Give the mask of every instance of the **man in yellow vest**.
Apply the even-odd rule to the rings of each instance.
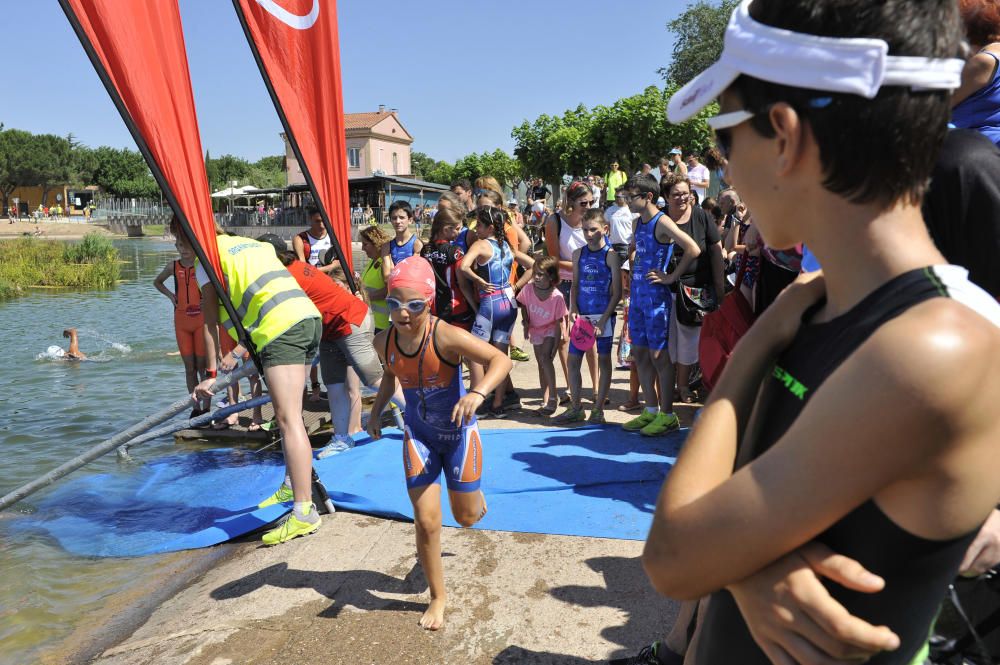
[[[605,177],[605,197],[606,203],[605,208],[613,205],[615,201],[615,191],[626,182],[627,178],[625,172],[620,170],[618,162],[616,161],[610,164],[611,169]]]
[[[322,321],[319,311],[276,257],[272,246],[252,239],[225,235],[218,227],[216,238],[224,280],[237,313],[258,352],[282,437],[282,446],[286,462],[286,480],[273,495],[261,503],[260,507],[293,501],[293,511],[284,521],[263,535],[264,544],[273,545],[313,532],[320,527],[320,519],[312,500],[312,451],[302,418],[303,389],[308,369],[318,349]],[[219,324],[238,342],[236,327],[223,307],[204,267],[196,263],[196,276],[202,292],[202,309],[205,321],[206,361],[206,379],[195,386],[194,399],[209,398],[218,368],[231,372],[245,351],[241,344],[223,358],[219,358]],[[182,259],[194,260],[194,250],[175,217],[170,226]]]

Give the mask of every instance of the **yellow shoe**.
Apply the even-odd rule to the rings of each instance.
[[[280,503],[285,503],[292,502],[294,497],[292,489],[283,483],[275,493],[257,505],[259,509],[262,509]]]
[[[640,433],[644,436],[661,436],[680,429],[680,425],[678,417],[674,413],[668,414],[659,412],[653,420],[647,425],[641,429]]]
[[[654,420],[658,414],[643,410],[643,412],[637,417],[623,424],[622,427],[627,431],[639,431],[654,421]]]
[[[314,506],[305,520],[300,519],[294,512],[288,515],[278,526],[264,534],[262,538],[263,544],[268,546],[283,543],[297,537],[307,535],[316,531],[322,523]]]

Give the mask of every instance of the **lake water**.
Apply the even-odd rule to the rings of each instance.
[[[179,357],[167,355],[176,351],[170,302],[153,288],[152,280],[167,262],[177,257],[172,242],[145,239],[115,241],[123,259],[122,282],[114,290],[85,292],[35,291],[25,297],[0,303],[0,348],[4,352],[0,375],[0,496],[39,476],[140,419],[169,405],[185,394],[184,371]],[[83,558],[67,554],[53,540],[40,536],[13,535],[8,529],[9,515],[0,514],[0,663],[34,663],[47,648],[60,643],[91,614],[104,606],[109,596],[130,587],[167,562],[162,555],[130,559]],[[81,349],[94,362],[70,363],[55,358],[47,350],[54,345],[65,345],[61,330],[70,326],[78,328]],[[138,462],[177,451],[170,436],[132,450]],[[112,453],[75,473],[129,472]],[[45,494],[43,490],[8,511],[29,513],[29,519],[45,519],[34,513],[34,500]]]

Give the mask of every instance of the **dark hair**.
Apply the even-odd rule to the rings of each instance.
[[[443,208],[439,208],[433,218],[430,233],[430,239],[433,243],[436,239],[445,225],[454,225],[463,226],[463,215],[459,210],[450,206]]]
[[[387,217],[390,218],[395,211],[401,210],[405,212],[407,216],[412,219],[414,216],[413,211],[409,203],[404,200],[398,200],[391,204],[387,212]]]
[[[950,113],[949,91],[916,91],[900,86],[884,86],[872,100],[857,95],[824,92],[775,84],[742,75],[732,84],[747,109],[758,112],[749,123],[763,137],[776,135],[766,108],[777,102],[787,102],[809,126],[818,147],[825,188],[855,204],[876,203],[887,208],[902,200],[917,205],[925,192],[934,161],[945,134]],[[805,4],[773,0],[754,0],[749,9],[754,19],[766,25],[819,36],[881,38],[888,43],[890,54],[953,59],[959,55],[963,38],[955,0],[814,0]]]
[[[494,190],[490,189],[483,189],[476,197],[476,202],[478,205],[478,199],[483,197],[488,198],[497,208],[503,208],[503,198],[501,194]]]
[[[312,206],[306,207],[306,216],[310,221],[312,217],[316,215],[321,215],[320,211],[318,207]]]
[[[256,241],[270,245],[274,248],[277,258],[286,266],[290,265],[297,258],[294,253],[288,250],[286,241],[278,235],[271,233],[267,233],[256,238]]]
[[[471,182],[466,178],[458,178],[451,183],[450,188],[451,189],[458,187],[460,187],[466,191],[471,193],[473,188]]]
[[[707,168],[714,171],[723,168],[724,164],[724,160],[721,153],[718,148],[713,146],[705,150],[702,156],[703,162]]]
[[[671,189],[680,184],[687,184],[690,191],[690,179],[685,175],[675,172],[671,172],[662,177],[659,184],[659,195],[669,201]]]
[[[533,270],[537,272],[543,272],[547,274],[553,286],[560,284],[559,265],[558,260],[552,256],[546,255],[537,259],[533,266]]]
[[[640,175],[632,175],[625,184],[623,189],[630,190],[638,190],[641,195],[645,196],[651,194],[655,198],[659,196],[660,188],[656,178],[650,174]]]
[[[605,220],[603,211],[597,208],[590,208],[585,211],[581,223],[584,222],[597,221],[603,226],[607,226],[607,221]]]
[[[701,206],[705,211],[710,211],[719,205],[715,199],[711,197],[707,197],[701,202]]]
[[[507,243],[505,232],[505,227],[507,219],[507,214],[502,208],[485,206],[479,206],[476,211],[477,223],[483,225],[493,227],[493,234],[499,248],[502,260],[504,253],[504,248]]]
[[[968,41],[972,44],[981,47],[994,42],[1000,41],[1000,5],[994,0],[959,0],[958,4],[960,14]]]
[[[575,206],[575,202],[580,199],[592,194],[591,186],[582,180],[574,180],[568,187],[565,192],[566,206]]]

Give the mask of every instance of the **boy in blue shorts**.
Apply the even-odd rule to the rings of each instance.
[[[681,230],[670,217],[657,207],[656,202],[660,194],[658,181],[651,175],[638,175],[631,177],[624,187],[630,210],[638,214],[629,251],[632,257],[633,274],[628,314],[633,356],[646,406],[642,414],[622,426],[627,431],[637,431],[646,436],[662,435],[681,427],[672,406],[672,387],[674,383],[674,370],[667,351],[668,327],[672,297],[669,286],[685,273],[700,253],[697,243]],[[674,242],[683,249],[683,256],[673,272],[667,273],[666,269],[673,253]],[[657,380],[661,388],[658,400],[656,390]]]
[[[586,245],[574,251],[570,311],[571,325],[579,318],[585,318],[594,326],[598,356],[599,374],[596,400],[588,421],[592,424],[605,424],[603,408],[610,387],[612,366],[611,353],[615,323],[615,310],[621,299],[621,273],[619,256],[605,241],[606,225],[601,209],[589,209],[584,214],[581,225]],[[569,377],[571,404],[565,412],[555,419],[557,423],[571,423],[585,420],[581,405],[582,380],[581,375],[582,359],[586,351],[577,347],[572,340],[569,346]]]

